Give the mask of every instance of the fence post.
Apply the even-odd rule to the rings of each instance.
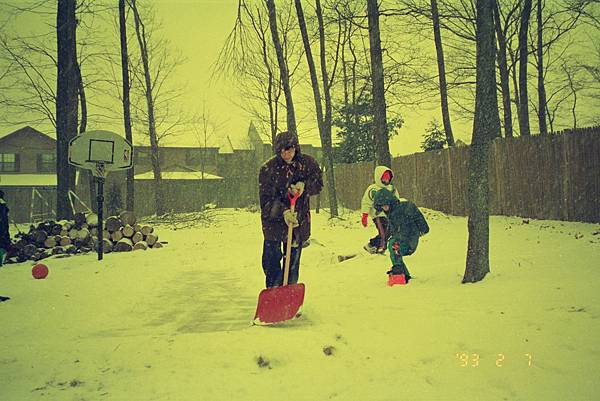
[[[569,196],[570,198],[569,177],[569,169],[570,171],[568,152],[568,143],[569,135],[562,134],[563,162],[562,186],[563,208],[563,219],[569,221],[570,212],[569,207],[570,207]]]
[[[448,172],[448,182],[450,205],[450,214],[454,214],[454,209],[453,188],[452,163],[452,162],[450,154],[452,148],[450,146],[446,151],[447,168]]]

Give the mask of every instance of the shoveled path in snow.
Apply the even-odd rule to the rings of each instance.
[[[328,221],[323,214],[313,216],[313,243],[303,251],[301,277],[307,288],[303,318],[277,327],[259,327],[250,325],[264,278],[260,265],[262,242],[259,214],[222,209],[211,227],[175,230],[157,227],[161,239],[170,242],[164,249],[107,255],[101,263],[92,255],[46,260],[51,272],[47,280],[32,280],[28,263],[0,268],[0,293],[13,299],[0,304],[0,400],[261,400],[489,400],[594,400],[600,393],[596,372],[600,357],[597,335],[600,331],[599,288],[600,235],[593,235],[598,225],[493,217],[491,235],[492,272],[480,284],[461,285],[466,249],[466,219],[427,212],[432,231],[407,262],[415,278],[409,286],[388,288],[385,284],[388,256],[368,255],[361,248],[374,229],[362,229],[356,213],[346,214],[343,221]],[[338,264],[337,256],[357,253],[356,257]],[[465,368],[460,358],[468,358]]]

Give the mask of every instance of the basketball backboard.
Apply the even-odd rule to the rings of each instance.
[[[103,176],[110,171],[130,169],[133,164],[133,147],[126,139],[113,132],[102,130],[95,130],[93,131],[88,131],[77,136],[69,141],[69,163],[77,167],[92,170],[93,175]]]

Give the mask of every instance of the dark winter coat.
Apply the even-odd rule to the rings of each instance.
[[[298,217],[299,227],[294,228],[294,238],[302,242],[306,241],[310,236],[310,211],[309,196],[319,194],[323,186],[322,172],[314,158],[301,153],[297,137],[286,132],[277,135],[274,144],[276,155],[265,163],[260,169],[259,176],[259,194],[263,235],[265,240],[273,240],[284,241],[287,235],[288,227],[283,218],[283,212],[291,206],[287,195],[290,185],[302,181],[305,185],[303,194],[298,198],[295,208]],[[281,158],[281,150],[291,146],[295,147],[296,153],[290,164]]]
[[[7,205],[4,199],[0,198],[0,248],[7,250],[10,245],[10,239],[8,219],[8,214],[9,210]]]
[[[389,223],[389,234],[397,240],[401,240],[407,243],[414,252],[418,244],[419,237],[429,232],[429,227],[423,215],[414,203],[405,199],[399,200],[393,193],[386,189],[382,189],[375,194],[374,201],[374,206],[377,212],[383,210],[383,205],[389,205],[390,209],[386,213]]]

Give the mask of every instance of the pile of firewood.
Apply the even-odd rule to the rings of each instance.
[[[31,260],[37,261],[53,255],[84,253],[97,250],[98,244],[98,215],[91,213],[75,213],[73,221],[47,221],[40,223],[36,226],[31,225],[28,233],[19,232],[15,237],[19,238],[14,245],[14,254],[16,254],[16,262]],[[158,242],[158,237],[152,226],[137,224],[135,215],[128,211],[123,211],[117,216],[111,216],[105,219],[102,244],[104,253],[128,251],[162,247],[162,243]]]

